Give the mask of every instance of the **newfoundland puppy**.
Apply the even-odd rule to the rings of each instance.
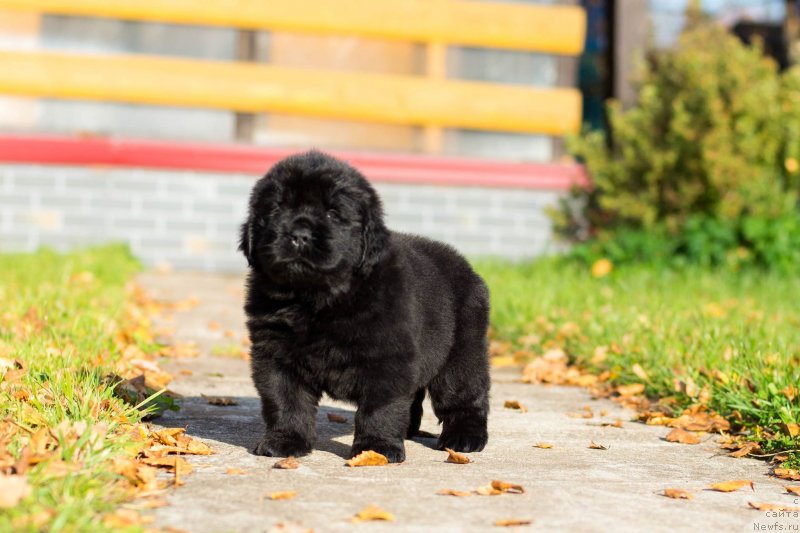
[[[250,199],[248,220],[242,225],[240,247],[250,266],[245,309],[250,337],[252,378],[260,396],[267,433],[255,448],[255,454],[271,456],[302,456],[311,452],[315,442],[315,418],[321,394],[357,404],[351,457],[370,449],[397,463],[405,460],[404,438],[414,437],[419,430],[424,396],[427,390],[436,416],[443,425],[437,447],[466,452],[481,451],[487,442],[488,395],[490,384],[487,345],[489,298],[487,287],[462,256],[447,245],[417,236],[391,232],[384,225],[381,200],[365,178],[354,167],[314,150],[279,161],[254,187]]]

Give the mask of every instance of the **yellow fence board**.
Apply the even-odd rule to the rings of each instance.
[[[380,38],[526,50],[571,55],[579,55],[584,45],[586,18],[584,10],[576,6],[553,6],[455,0],[0,0],[0,8],[31,10],[57,14],[104,17],[174,23],[236,27],[246,29],[297,31],[324,34],[346,34]]]
[[[0,93],[71,99],[102,100],[145,104],[223,109],[240,112],[273,112],[404,125],[416,125],[561,135],[577,131],[580,123],[581,95],[574,89],[542,89],[477,82],[432,80],[421,77],[324,71],[260,65],[135,56],[74,55],[48,52],[0,52]]]

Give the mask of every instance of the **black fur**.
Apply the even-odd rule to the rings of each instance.
[[[245,308],[252,345],[251,354],[252,377],[260,395],[267,433],[254,450],[258,455],[301,456],[310,453],[314,445],[316,409],[322,394],[357,404],[352,456],[369,449],[387,456],[392,463],[404,461],[404,438],[417,434],[422,414],[422,401],[427,389],[435,414],[443,424],[437,447],[469,452],[482,450],[487,442],[488,393],[490,384],[486,339],[490,298],[485,284],[464,259],[449,246],[417,236],[391,232],[384,225],[380,199],[364,177],[352,167],[317,151],[279,161],[253,189],[248,220],[243,224],[240,247],[251,267]]]

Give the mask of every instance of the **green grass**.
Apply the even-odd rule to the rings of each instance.
[[[646,393],[653,397],[674,397],[678,409],[698,400],[676,390],[675,380],[693,379],[700,391],[705,387],[710,394],[709,406],[740,425],[769,452],[800,448],[800,439],[790,437],[783,424],[800,423],[800,397],[791,398],[791,387],[800,388],[800,278],[754,272],[742,273],[697,269],[675,270],[630,266],[599,279],[593,278],[588,268],[564,260],[550,259],[522,265],[478,261],[476,268],[487,279],[492,295],[492,325],[497,336],[515,343],[523,335],[540,339],[531,346],[533,354],[555,346],[562,347],[576,364],[598,372],[608,370],[614,383],[643,383],[631,369],[638,363],[647,372]],[[609,347],[607,360],[595,365],[590,361],[597,347]],[[794,453],[789,465],[800,464],[800,454]]]
[[[5,450],[18,460],[36,431],[46,427],[55,435],[44,452],[42,461],[29,467],[25,473],[33,490],[31,494],[14,507],[0,511],[0,531],[103,531],[112,529],[102,524],[102,516],[115,508],[129,496],[119,485],[120,477],[112,472],[109,465],[113,458],[124,454],[131,443],[119,431],[122,424],[139,422],[140,413],[113,396],[111,388],[103,380],[120,358],[119,345],[114,339],[125,326],[126,283],[140,268],[125,248],[112,246],[66,255],[43,251],[34,254],[0,255],[0,356],[7,361],[17,359],[23,362],[25,371],[19,378],[11,379],[0,370],[0,437],[0,457]],[[128,333],[134,338],[127,341],[147,347],[150,340],[134,328]],[[67,475],[59,474],[58,468],[63,460],[73,470]],[[70,432],[68,426],[75,424],[75,431]]]

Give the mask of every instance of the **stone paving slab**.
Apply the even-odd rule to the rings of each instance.
[[[180,412],[166,414],[158,423],[171,427],[182,426],[215,449],[216,455],[189,458],[196,471],[185,479],[186,485],[168,495],[169,506],[157,510],[155,526],[175,526],[191,532],[267,532],[278,524],[317,531],[387,531],[420,532],[501,531],[492,524],[498,519],[525,518],[534,521],[530,526],[513,528],[520,531],[757,531],[780,522],[785,531],[800,531],[800,517],[771,517],[747,507],[748,500],[800,506],[797,496],[786,495],[782,487],[788,483],[768,477],[765,462],[723,457],[711,438],[696,446],[667,443],[663,438],[668,429],[629,422],[634,413],[606,400],[592,400],[586,391],[578,388],[536,386],[519,383],[517,370],[494,371],[488,446],[481,454],[471,454],[473,464],[459,465],[444,463],[445,453],[432,449],[433,439],[407,441],[407,460],[404,464],[372,468],[348,468],[343,461],[352,440],[354,407],[324,399],[318,417],[318,442],[316,452],[302,459],[299,470],[273,470],[275,459],[251,455],[250,450],[263,432],[258,397],[250,381],[247,363],[240,359],[210,355],[232,341],[224,335],[230,329],[238,340],[244,333],[242,279],[196,274],[145,274],[139,280],[157,298],[169,301],[197,297],[198,306],[175,314],[175,340],[197,342],[202,352],[198,358],[166,361],[164,366],[177,376],[170,388],[185,396]],[[522,495],[456,497],[435,495],[439,489],[473,490],[496,479],[518,483],[527,489]],[[393,513],[396,521],[352,524],[349,518],[370,503]],[[703,490],[711,484],[732,479],[753,479],[756,493],[749,490],[726,494]],[[696,494],[692,501],[672,500],[658,494],[666,487],[687,488]],[[201,394],[234,396],[239,405],[223,407],[209,405]],[[297,491],[297,497],[288,501],[270,501],[264,495],[279,491]],[[422,429],[438,434],[438,427],[427,404]],[[506,399],[520,400],[528,409],[527,414],[502,408]],[[588,405],[597,414],[593,419],[572,418],[567,415]],[[346,424],[329,423],[326,414],[332,412],[345,416]],[[601,421],[625,420],[623,429],[599,426]],[[608,451],[588,449],[592,440],[607,446]],[[553,449],[534,448],[537,442],[551,442]],[[225,473],[230,467],[246,471],[242,476]],[[219,329],[209,329],[209,320],[219,324]]]

